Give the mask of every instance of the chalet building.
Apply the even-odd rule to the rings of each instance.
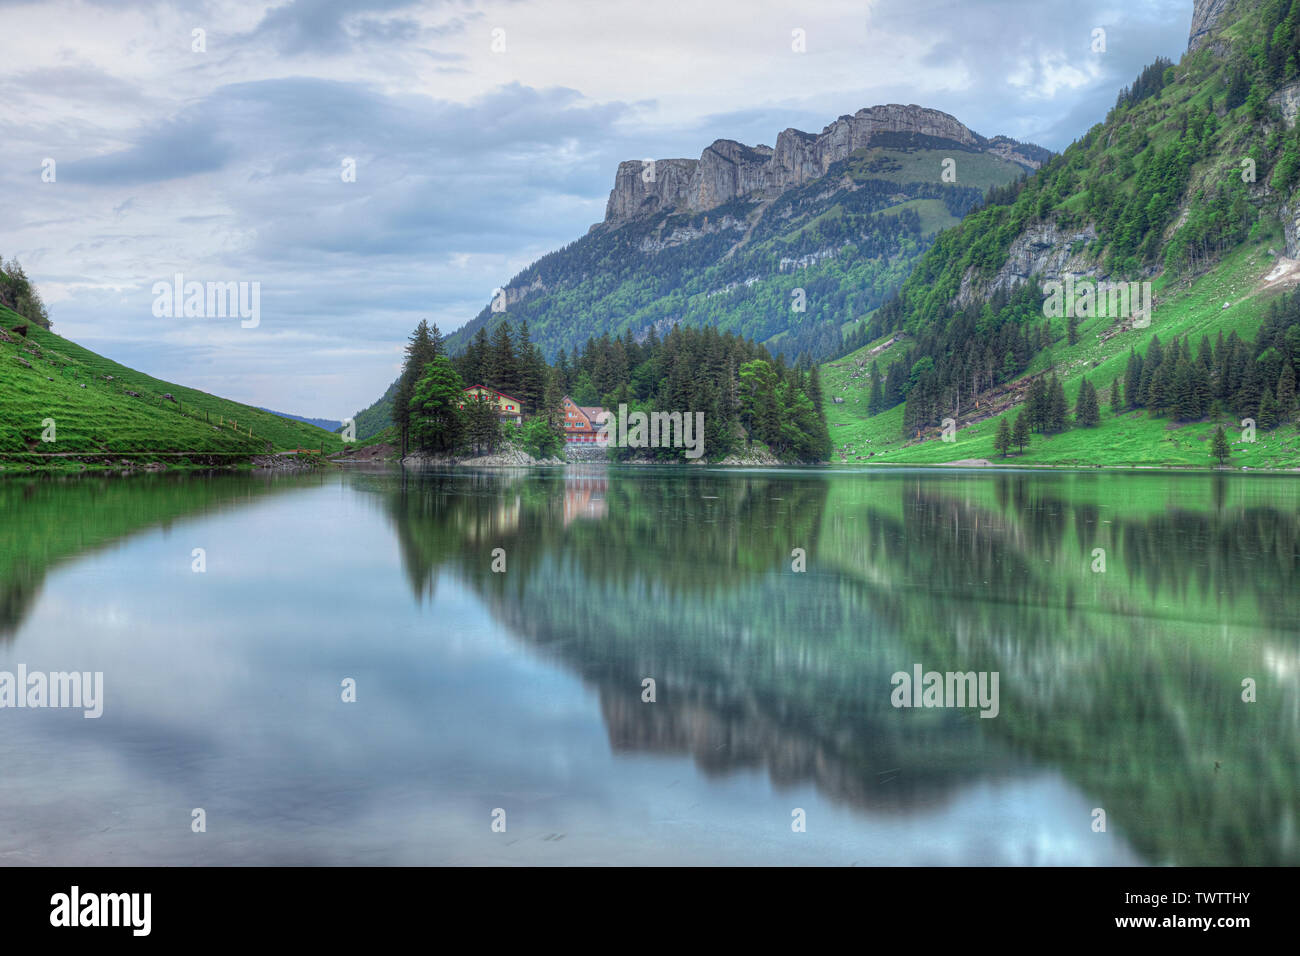
[[[578,406],[567,394],[563,400],[562,410],[565,439],[567,443],[606,443],[607,437],[598,434],[607,412],[604,408],[597,406]]]
[[[501,421],[511,421],[517,424],[522,423],[522,402],[497,390],[481,385],[475,385],[464,389],[465,401],[474,400],[488,401],[496,406]],[[464,409],[464,400],[459,407]]]

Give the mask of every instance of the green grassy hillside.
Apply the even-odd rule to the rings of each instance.
[[[1225,413],[1200,422],[1180,423],[1139,410],[1113,413],[1106,400],[1114,378],[1123,379],[1130,346],[1143,352],[1156,334],[1165,342],[1177,336],[1236,332],[1246,339],[1257,332],[1267,306],[1282,291],[1268,288],[1262,280],[1276,262],[1267,240],[1242,247],[1193,283],[1170,290],[1166,279],[1155,281],[1157,303],[1150,328],[1102,337],[1111,330],[1112,320],[1104,316],[1080,320],[1078,342],[1071,347],[1063,340],[1034,358],[1024,375],[1009,383],[1012,388],[1052,367],[1063,382],[1072,409],[1085,376],[1102,392],[1102,421],[1094,428],[1073,428],[1055,435],[1034,434],[1023,454],[1014,451],[1004,459],[993,448],[1000,418],[1012,422],[1021,409],[1019,402],[983,418],[1008,400],[1003,396],[989,395],[985,411],[975,410],[959,424],[955,442],[943,442],[937,429],[927,430],[921,441],[902,437],[902,405],[874,417],[867,415],[872,361],[883,368],[906,348],[907,338],[871,354],[893,337],[891,333],[850,355],[822,366],[826,411],[837,462],[938,464],[967,459],[985,459],[1005,465],[1136,467],[1171,466],[1207,468],[1217,465],[1210,455],[1210,438],[1221,423],[1233,442],[1230,466],[1256,468],[1300,468],[1300,433],[1289,423],[1271,431],[1257,431],[1255,443],[1240,441],[1240,423]]]
[[[874,311],[867,325],[868,345],[824,365],[826,405],[836,461],[935,463],[1001,457],[993,448],[1000,420],[1018,418],[1031,381],[1058,377],[1071,413],[1065,422],[1029,414],[1036,427],[1026,451],[1006,458],[1014,464],[1066,466],[1212,466],[1211,437],[1223,425],[1236,468],[1300,467],[1291,382],[1300,357],[1290,317],[1263,325],[1272,301],[1297,278],[1296,207],[1300,192],[1300,127],[1289,104],[1300,84],[1300,0],[1258,0],[1233,5],[1217,27],[1216,38],[1176,64],[1157,58],[1120,96],[1108,116],[1022,183],[992,190],[987,204],[938,236],[895,297]],[[1131,313],[1068,319],[1046,305],[1045,284],[1064,278],[1150,283],[1155,308],[1148,328]],[[1131,348],[1143,357],[1157,335],[1162,344],[1185,339],[1183,393],[1192,377],[1212,400],[1172,401],[1163,365],[1159,390],[1141,388],[1117,410],[1109,404],[1111,384],[1124,376]],[[1100,393],[1102,420],[1091,428],[1074,421],[1075,404],[1085,378]],[[1242,419],[1268,421],[1277,415],[1282,425],[1243,441]],[[884,387],[868,416],[874,364]],[[956,442],[939,440],[945,418],[957,421]],[[1212,350],[1221,335],[1231,340],[1217,360]],[[1265,408],[1264,393],[1276,393],[1276,408]],[[1208,358],[1193,354],[1205,336]]]
[[[334,451],[342,446],[340,437],[305,423],[297,422],[197,390],[162,381],[97,355],[0,307],[0,463],[32,465],[43,457],[86,455],[172,455],[188,453],[237,457],[299,447]],[[54,421],[54,442],[42,441],[48,418]],[[26,338],[11,330],[24,324],[28,328]]]

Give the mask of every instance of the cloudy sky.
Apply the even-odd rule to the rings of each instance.
[[[817,132],[837,117],[877,103],[914,103],[947,111],[984,136],[1004,134],[1059,150],[1103,117],[1119,89],[1159,54],[1177,59],[1185,47],[1193,0],[691,0],[280,0],[276,2],[130,2],[126,0],[0,1],[0,256],[17,257],[39,285],[59,334],[161,378],[285,412],[341,419],[372,402],[396,375],[405,335],[423,317],[451,331],[475,315],[516,271],[600,221],[619,159],[694,156],[717,137],[771,145],[786,126]],[[236,319],[154,317],[153,285],[178,273],[188,280],[260,282],[261,322],[248,329]],[[1096,27],[1106,30],[1106,52],[1091,50]],[[796,28],[806,35],[806,52],[791,49]],[[348,159],[355,161],[355,182],[343,181]]]

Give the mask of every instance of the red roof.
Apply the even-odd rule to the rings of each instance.
[[[487,386],[477,384],[463,389],[464,393],[479,389],[490,392],[503,398],[509,399],[517,403],[522,404],[520,400],[498,390]]]

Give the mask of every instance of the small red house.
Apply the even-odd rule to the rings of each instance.
[[[579,406],[567,394],[563,400],[562,412],[566,443],[605,443],[608,439],[598,434],[607,412],[604,408],[597,406]]]

